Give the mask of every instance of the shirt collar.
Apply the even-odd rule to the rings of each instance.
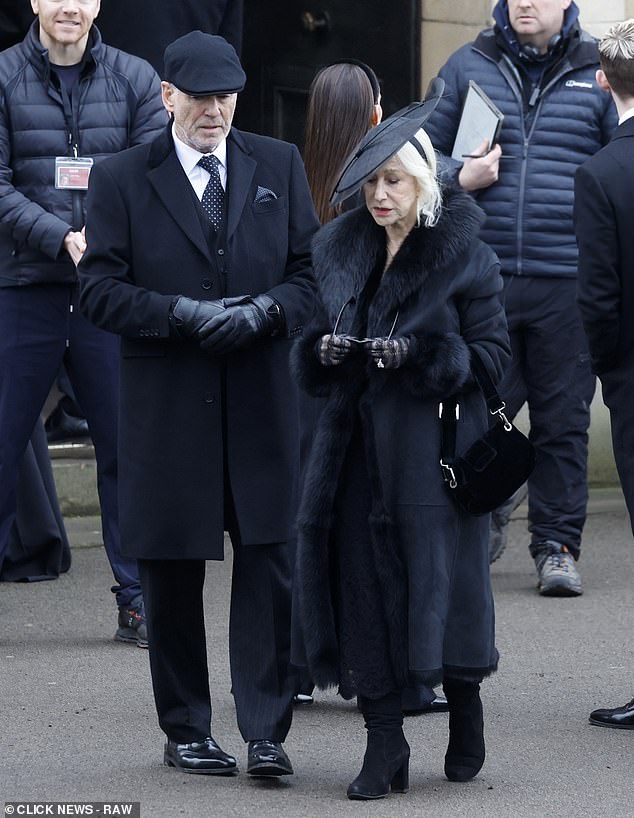
[[[634,107],[630,107],[632,108],[627,109],[621,116],[618,123],[619,125],[631,118],[634,117]]]
[[[199,161],[204,154],[189,146],[182,141],[177,135],[175,131],[174,125],[172,125],[172,134],[174,142],[176,154],[186,174],[189,176],[196,167]],[[226,169],[226,159],[227,149],[225,137],[216,147],[211,153],[216,157],[221,165]]]

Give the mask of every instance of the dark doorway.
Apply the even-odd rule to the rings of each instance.
[[[242,60],[247,74],[247,86],[240,96],[235,124],[245,129],[267,134],[301,145],[308,89],[317,69],[341,58],[357,58],[372,66],[381,80],[384,112],[388,115],[420,97],[420,0],[324,0],[245,0]]]
[[[29,0],[0,0],[0,50],[3,50],[21,41],[35,18]]]

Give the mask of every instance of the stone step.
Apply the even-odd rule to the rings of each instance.
[[[99,515],[100,511],[97,490],[96,466],[93,447],[91,443],[58,443],[48,445],[61,510],[64,516],[74,517]]]

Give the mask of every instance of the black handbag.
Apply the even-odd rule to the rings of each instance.
[[[465,511],[474,515],[481,515],[493,511],[512,495],[526,481],[535,464],[535,450],[528,438],[511,423],[504,414],[505,403],[501,400],[489,375],[476,353],[472,352],[472,367],[477,382],[486,400],[488,411],[495,420],[485,435],[474,442],[462,456],[455,455],[456,433],[460,405],[456,396],[440,403],[439,415],[442,423],[441,466],[445,484],[457,504]]]

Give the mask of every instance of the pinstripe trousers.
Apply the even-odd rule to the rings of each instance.
[[[296,676],[290,665],[290,606],[291,574],[287,544],[242,545],[237,525],[228,527],[234,552],[230,608],[229,649],[232,688],[239,730],[244,740],[266,739],[283,742],[290,728]],[[212,709],[209,682],[203,596],[206,562],[202,560],[143,560],[139,564],[147,621],[152,682],[160,727],[171,740],[181,743],[200,741],[211,734]],[[215,646],[210,644],[212,656]]]

